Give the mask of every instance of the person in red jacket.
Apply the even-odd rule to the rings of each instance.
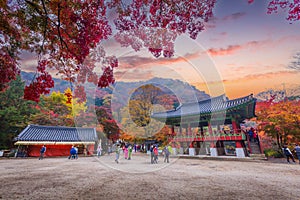
[[[153,148],[154,158],[153,163],[158,163],[158,149],[155,145]]]

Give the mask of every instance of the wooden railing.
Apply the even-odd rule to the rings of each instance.
[[[233,133],[231,134],[221,134],[203,135],[181,135],[175,136],[172,140],[172,141],[179,142],[184,142],[201,141],[215,141],[219,140],[226,141],[245,140],[246,140],[246,135],[243,133]]]

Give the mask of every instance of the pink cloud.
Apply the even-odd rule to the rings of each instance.
[[[279,44],[277,43],[282,41],[281,40],[275,41],[269,40],[266,40],[262,41],[252,41],[242,44],[240,44],[230,45],[225,48],[211,48],[207,50],[207,54],[208,53],[212,56],[221,56],[232,55],[232,54],[242,50],[245,49],[251,49],[255,50],[266,47],[271,46],[275,45],[273,44]]]
[[[248,80],[252,80],[265,79],[276,80],[276,78],[283,76],[294,75],[295,73],[295,71],[291,71],[293,70],[289,71],[283,71],[271,72],[259,74],[250,74],[245,76],[238,79],[234,79],[237,81],[238,80],[243,80],[247,79]]]
[[[226,48],[221,48],[217,49],[213,48],[207,50],[208,53],[213,56],[221,56],[233,54],[235,52],[241,49],[242,47],[239,45],[230,45]]]
[[[157,58],[150,57],[132,56],[119,57],[120,68],[125,69],[133,69],[138,67],[139,68],[149,68],[149,65],[153,66],[156,64],[163,65],[165,64],[166,65],[183,62],[186,62],[186,60],[194,59],[195,58],[199,58],[200,55],[201,57],[201,53],[197,52],[193,53],[188,53],[186,54],[182,57],[164,58],[162,57],[157,59]]]
[[[129,70],[131,71],[125,70],[121,70],[114,72],[114,75],[117,81],[130,81],[135,80],[133,81],[145,80],[153,78],[154,76],[151,71],[138,68],[139,69]]]

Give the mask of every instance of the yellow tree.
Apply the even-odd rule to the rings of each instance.
[[[52,98],[63,98],[62,103],[63,103],[68,107],[71,112],[70,114],[73,116],[77,116],[80,114],[78,113],[85,112],[87,109],[86,102],[82,102],[78,100],[79,99],[73,97],[72,92],[73,91],[69,88],[67,88],[64,92],[63,94],[59,92],[54,92],[51,94]]]
[[[43,125],[52,125],[71,126],[75,126],[74,117],[78,116],[86,111],[86,107],[85,103],[77,103],[77,99],[72,99],[71,102],[65,94],[67,93],[71,93],[71,89],[67,88],[64,93],[59,92],[53,92],[48,96],[42,96],[40,101],[37,106],[39,112],[34,115],[31,116],[30,121],[31,123]]]

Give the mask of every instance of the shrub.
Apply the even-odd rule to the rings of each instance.
[[[281,151],[273,149],[265,149],[264,152],[265,156],[268,157],[280,158],[284,157]]]

